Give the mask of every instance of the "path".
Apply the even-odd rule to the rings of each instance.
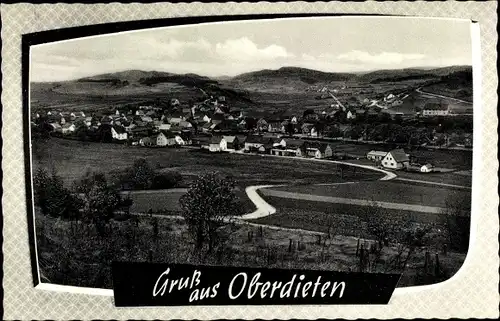
[[[435,97],[447,99],[456,101],[467,104],[472,105],[472,103],[470,102],[455,98],[447,96],[437,94],[424,91],[421,91],[421,88],[417,88],[416,91],[417,92],[424,95],[427,95]]]

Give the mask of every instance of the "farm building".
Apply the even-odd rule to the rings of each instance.
[[[425,116],[445,116],[449,114],[449,107],[447,104],[437,103],[427,103],[424,107],[422,111],[422,115]]]
[[[156,145],[161,146],[174,146],[176,143],[175,136],[172,132],[163,130],[161,130],[156,139]]]
[[[426,165],[422,165],[420,169],[420,172],[424,173],[428,173],[433,171],[433,165],[429,164],[424,164]]]
[[[403,149],[394,149],[387,153],[385,157],[383,158],[381,162],[383,167],[393,169],[398,169],[407,168],[409,165],[409,155],[405,153]]]
[[[368,153],[367,154],[367,159],[374,161],[381,161],[387,154],[387,152],[383,151],[379,151],[373,150]]]

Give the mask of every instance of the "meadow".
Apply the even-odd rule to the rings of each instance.
[[[291,192],[316,195],[365,200],[396,203],[413,204],[437,207],[445,207],[447,198],[452,196],[470,200],[471,194],[470,190],[456,189],[446,188],[439,186],[410,183],[396,180],[389,181],[381,181],[361,182],[352,184],[330,185],[287,186],[281,187],[273,187],[272,190]],[[265,196],[265,189],[261,191]]]
[[[38,141],[34,143],[33,160],[33,166],[35,170],[39,167],[54,168],[67,184],[71,184],[75,179],[79,179],[87,170],[98,171],[108,174],[119,173],[125,170],[133,164],[136,159],[143,158],[147,160],[160,171],[178,171],[186,184],[202,173],[216,171],[234,179],[238,185],[243,187],[251,185],[266,184],[303,184],[341,182],[353,179],[377,179],[381,177],[380,173],[358,168],[355,172],[346,170],[342,179],[335,163],[314,162],[298,158],[282,158],[222,153],[210,153],[199,149],[177,148],[154,148],[127,146],[122,144],[79,142],[81,141],[52,138],[46,141]]]

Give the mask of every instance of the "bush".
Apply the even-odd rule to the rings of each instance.
[[[153,189],[166,189],[170,188],[179,187],[182,181],[182,177],[180,173],[176,172],[167,172],[165,173],[161,173],[154,176],[153,181],[151,187]]]

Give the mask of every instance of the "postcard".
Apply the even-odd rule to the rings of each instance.
[[[258,6],[251,4],[57,4],[45,5],[19,4],[2,6],[3,185],[4,313],[6,319],[133,319],[400,318],[498,317],[498,184],[495,44],[496,3],[331,3],[301,7],[300,3]],[[457,10],[439,14],[444,6]]]

